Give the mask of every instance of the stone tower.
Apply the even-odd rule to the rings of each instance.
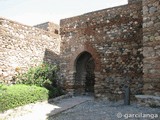
[[[130,4],[142,1],[143,0],[128,0],[128,4]]]

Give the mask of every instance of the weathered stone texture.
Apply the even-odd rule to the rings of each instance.
[[[62,58],[65,60],[63,66],[63,71],[64,76],[68,76],[70,71],[76,74],[76,70],[74,68],[76,57],[81,53],[85,51],[89,52],[92,56],[95,61],[95,72],[98,72],[100,74],[96,74],[95,83],[95,95],[98,96],[112,98],[118,97],[122,97],[123,93],[123,87],[129,79],[129,83],[131,86],[131,92],[133,95],[141,92],[143,86],[142,81],[142,61],[143,57],[142,40],[142,6],[141,2],[135,2],[137,3],[122,6],[103,10],[89,13],[79,16],[67,19],[61,20],[60,24],[61,28],[61,36],[62,40],[61,51]],[[66,78],[66,82],[70,81]]]
[[[29,67],[44,61],[52,63],[56,62],[60,64],[61,72],[61,83],[66,90],[70,92],[74,92],[79,89],[83,91],[87,85],[89,90],[94,91],[95,97],[99,97],[116,100],[124,97],[124,87],[130,86],[131,90],[131,96],[142,94],[160,96],[160,2],[157,0],[129,0],[127,5],[101,10],[70,18],[60,20],[60,28],[55,24],[47,22],[33,27],[26,26],[6,19],[0,18],[0,80],[11,80],[13,75],[20,70],[25,70]],[[94,87],[85,83],[88,78],[90,82],[94,83]]]
[[[160,96],[160,1],[156,0],[143,0],[143,47],[144,45],[143,52],[144,58],[143,63],[144,65],[143,70],[144,76],[143,74],[144,84],[145,82],[144,86],[143,91],[145,94],[152,95]]]
[[[33,26],[47,31],[50,33],[50,34],[55,36],[56,37],[60,36],[59,35],[59,25],[49,22],[44,23]]]
[[[128,4],[136,3],[137,2],[141,2],[143,0],[128,0]]]
[[[138,104],[141,106],[148,106],[156,108],[154,107],[160,107],[160,97],[151,95],[136,95],[137,101],[138,99]]]
[[[11,21],[6,19],[0,18],[0,66],[0,79],[2,80],[6,80],[6,82],[9,82],[16,73],[27,69],[32,66],[39,64],[39,63],[44,61],[51,62],[56,62],[53,60],[55,60],[60,52],[60,36],[58,36],[52,35],[46,31],[38,29],[37,28],[24,25]]]

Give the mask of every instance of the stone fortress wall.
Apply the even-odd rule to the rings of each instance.
[[[95,97],[108,98],[113,100],[122,98],[125,86],[130,86],[131,90],[131,95],[142,94],[160,96],[160,88],[159,84],[160,80],[160,46],[160,2],[157,0],[129,0],[129,4],[125,5],[106,9],[88,13],[82,15],[61,20],[59,26],[49,22],[32,27],[20,24],[16,22],[2,18],[0,18],[0,80],[10,81],[19,68],[25,70],[29,67],[44,61],[52,63],[57,62],[61,68],[61,78],[63,87],[69,92],[74,92],[76,89],[81,88],[80,93],[85,89],[85,79],[90,78],[94,78],[94,93]],[[86,71],[90,71],[87,74]]]
[[[59,34],[51,34],[48,32],[37,28],[24,25],[18,23],[13,21],[2,18],[0,18],[0,68],[0,80],[5,80],[5,82],[9,83],[14,78],[12,78],[17,72],[21,72],[25,71],[32,66],[38,65],[38,64],[43,62],[44,61],[53,62],[58,60],[55,59],[59,59],[58,55],[60,54],[60,38]]]
[[[143,62],[143,74],[144,86],[143,93],[146,94],[151,95],[160,96],[160,1],[156,0],[143,0],[143,53],[144,57]]]
[[[60,28],[60,26],[56,24],[49,22],[44,23],[33,26],[47,31],[54,36],[60,35],[59,34],[60,30],[59,32]]]
[[[61,28],[61,40],[62,38],[61,47],[61,53],[64,60],[63,67],[66,84],[65,84],[67,88],[74,89],[74,82],[76,71],[74,68],[76,58],[83,52],[86,51],[92,55],[95,62],[95,86],[94,84],[95,92],[95,96],[99,97],[103,97],[118,98],[123,96],[123,88],[128,81],[131,86],[131,92],[133,95],[142,93],[143,84],[142,80],[143,62],[142,40],[143,36],[142,31],[142,3],[143,2],[139,1],[132,4],[125,5],[118,7],[111,8],[89,13],[79,16],[61,20],[60,24]]]

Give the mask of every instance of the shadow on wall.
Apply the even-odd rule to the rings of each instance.
[[[57,70],[57,74],[56,72],[57,76],[57,84],[61,86],[62,85],[61,81],[62,82],[60,79],[61,74],[60,71],[60,65],[61,59],[60,61],[60,56],[53,51],[48,49],[45,49],[43,61],[43,63],[51,64],[52,65],[56,65],[58,69]]]
[[[46,63],[51,65],[55,65],[57,69],[55,70],[57,71],[52,71],[55,73],[52,73],[56,76],[52,76],[51,80],[52,82],[52,87],[54,87],[53,89],[51,88],[50,96],[51,96],[53,95],[51,94],[56,94],[52,96],[54,97],[56,97],[64,94],[65,92],[63,89],[63,81],[61,79],[60,64],[61,61],[60,56],[53,51],[48,49],[45,49],[43,61],[43,63]]]
[[[83,94],[87,92],[88,93],[94,93],[94,87],[95,77],[94,72],[95,66],[94,59],[93,59],[91,54],[85,51],[86,52],[82,52],[77,58],[75,62],[75,65],[76,71],[74,85],[74,93],[77,94]]]
[[[50,64],[57,64],[57,66],[60,62],[60,56],[56,54],[56,53],[51,50],[47,49],[45,49],[44,55],[43,62]]]

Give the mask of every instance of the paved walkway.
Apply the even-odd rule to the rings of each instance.
[[[160,120],[160,108],[141,107],[134,103],[130,103],[132,104],[128,106],[123,105],[123,101],[113,102],[106,100],[105,101],[101,100],[96,100],[92,97],[82,96],[78,96],[76,97],[70,97],[58,99],[50,102],[49,104],[46,100],[46,102],[40,102],[35,104],[31,104],[11,110],[8,111],[2,114],[0,114],[0,120],[127,120],[125,119],[134,120]]]
[[[39,102],[35,104],[31,104],[11,110],[8,111],[3,114],[0,114],[0,120],[46,120],[48,116],[52,116],[63,111],[64,111],[77,105],[87,101],[93,99],[93,98],[85,96],[79,96],[75,97],[72,97],[61,99],[58,101],[49,103],[47,102]]]
[[[124,102],[122,101],[113,102],[106,100],[90,100],[83,103],[65,111],[61,113],[48,118],[48,120],[160,120],[160,108],[141,107],[136,104],[131,102],[131,105],[124,105]]]

